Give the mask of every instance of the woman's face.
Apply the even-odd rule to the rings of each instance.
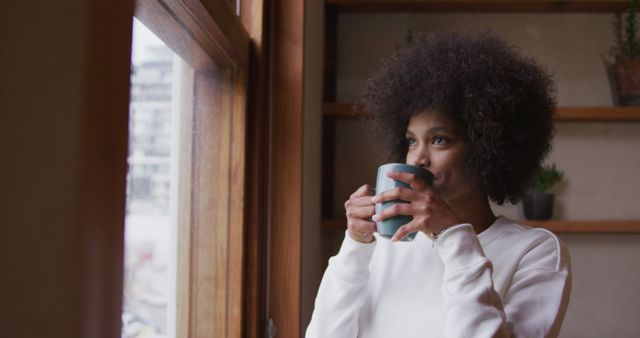
[[[406,133],[406,137],[409,145],[406,161],[409,164],[426,168],[434,174],[433,189],[449,204],[453,206],[464,202],[469,195],[477,192],[464,172],[464,156],[467,145],[465,130],[459,124],[439,113],[430,110],[416,114],[410,119]]]

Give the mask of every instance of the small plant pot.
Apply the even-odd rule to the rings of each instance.
[[[523,200],[523,204],[524,212],[525,217],[530,220],[549,220],[553,213],[553,205],[554,197],[553,193],[543,192],[530,192],[525,195]]]
[[[640,106],[640,59],[631,59],[629,60],[621,61],[613,65],[612,68],[613,75],[617,86],[617,91],[619,103],[622,106]]]

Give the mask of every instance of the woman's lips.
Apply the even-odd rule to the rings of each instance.
[[[436,173],[432,173],[433,175],[432,181],[433,183],[431,184],[435,184],[435,183],[440,181],[441,176],[440,175]]]

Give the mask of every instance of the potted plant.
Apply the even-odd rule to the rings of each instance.
[[[523,200],[524,214],[527,219],[534,220],[546,220],[550,219],[553,213],[553,208],[554,194],[549,191],[554,185],[563,179],[564,173],[556,168],[555,164],[541,166],[534,175],[531,189],[525,196]]]
[[[640,41],[637,36],[637,30],[636,9],[638,0],[630,0],[624,20],[618,14],[616,26],[616,43],[611,52],[616,62],[612,66],[612,71],[617,89],[618,101],[621,106],[636,106],[640,105]]]

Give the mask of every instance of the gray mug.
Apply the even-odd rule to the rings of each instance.
[[[399,163],[390,163],[382,165],[378,168],[376,186],[376,193],[377,195],[397,187],[411,188],[406,183],[389,178],[386,173],[393,171],[413,173],[431,187],[433,181],[433,174],[426,169],[411,165]],[[376,222],[378,234],[385,238],[390,239],[401,226],[410,222],[414,218],[411,216],[400,215]],[[397,203],[409,203],[402,200],[393,200],[382,203],[375,203],[375,210],[376,214],[380,214],[385,209]],[[417,233],[414,231],[401,240],[406,241],[410,241],[414,239]]]

